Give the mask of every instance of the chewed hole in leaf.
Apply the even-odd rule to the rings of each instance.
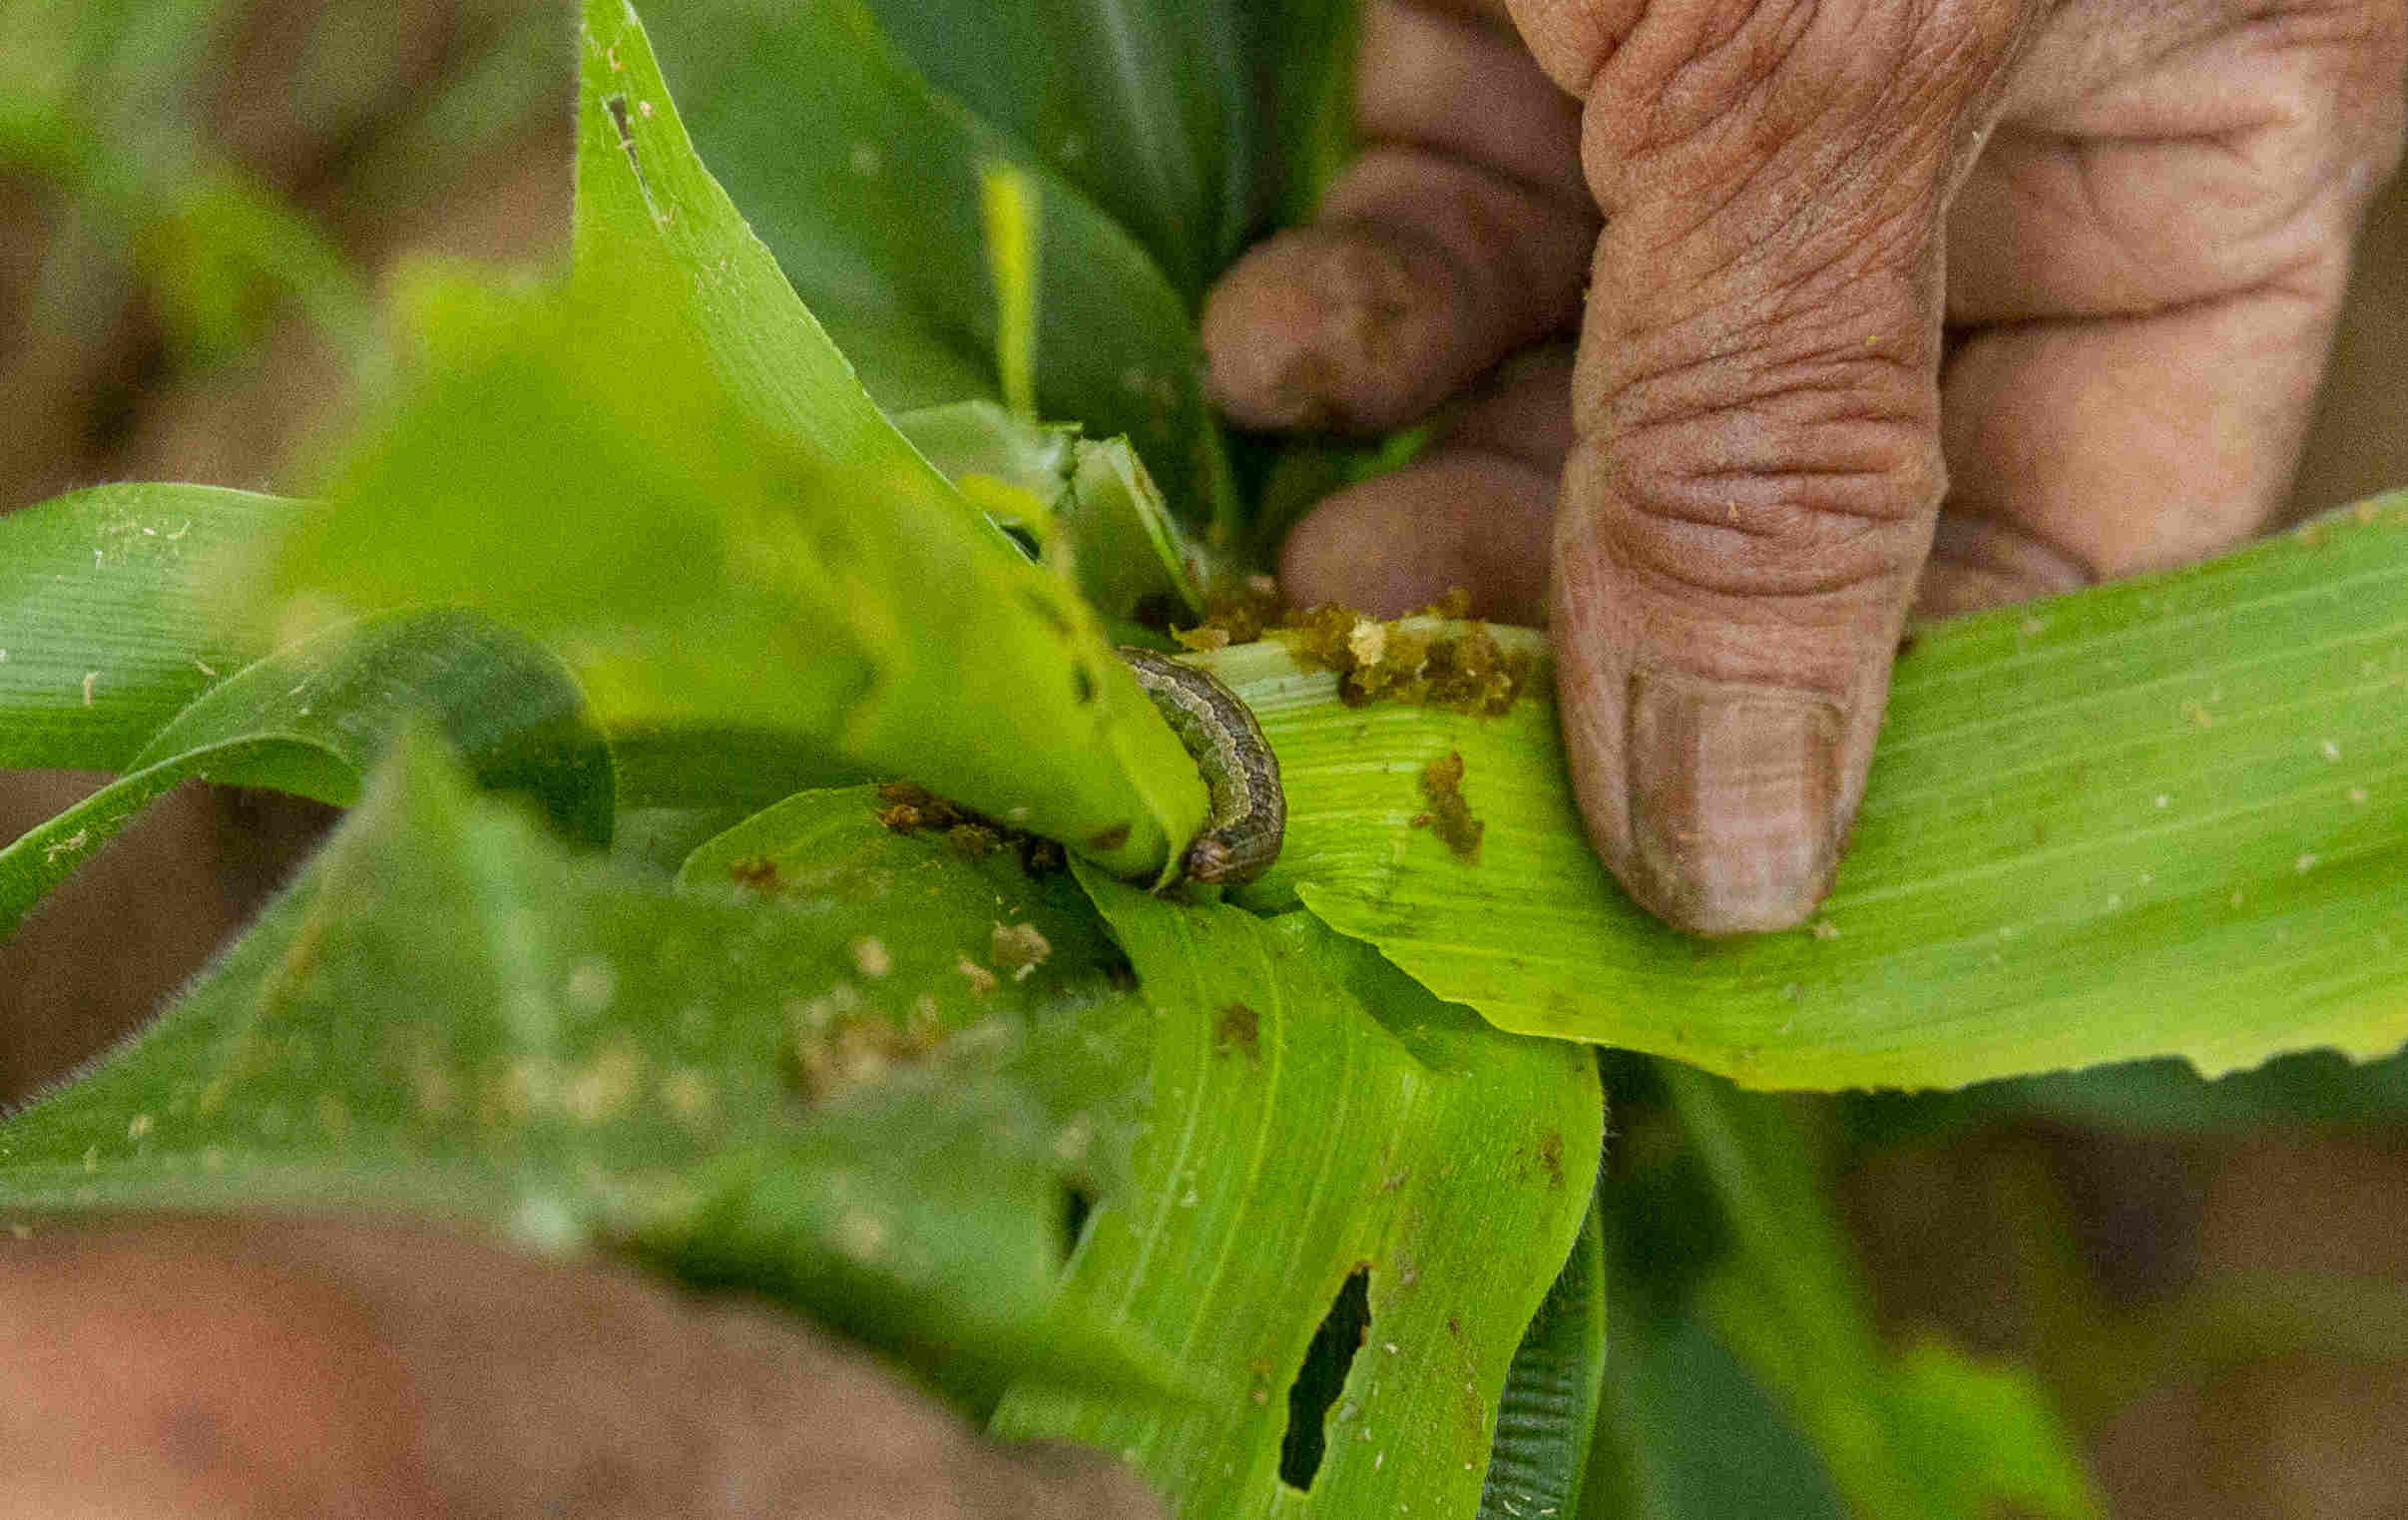
[[[1325,1418],[1341,1392],[1354,1359],[1367,1336],[1371,1317],[1368,1301],[1368,1267],[1358,1267],[1344,1281],[1312,1339],[1288,1393],[1288,1419],[1281,1446],[1278,1472],[1282,1483],[1301,1492],[1309,1489],[1322,1460],[1326,1445]]]

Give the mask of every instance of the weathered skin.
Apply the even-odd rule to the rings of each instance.
[[[1595,845],[1637,898],[1677,925],[1715,935],[1798,924],[1826,890],[1862,785],[1907,612],[1964,610],[2198,558],[2245,538],[2281,502],[2324,362],[2359,216],[2399,154],[2402,0],[1373,0],[1361,68],[1365,159],[1331,191],[1319,224],[1260,247],[1213,292],[1204,333],[1217,395],[1246,424],[1381,429],[1439,410],[1452,429],[1416,469],[1342,492],[1296,530],[1283,556],[1290,595],[1400,612],[1460,583],[1489,615],[1552,622],[1572,769]]]
[[[655,1520],[790,1515],[849,1520],[1160,1520],[1138,1479],[1092,1451],[992,1443],[872,1359],[765,1305],[689,1299],[630,1269],[546,1264],[434,1229],[199,1220],[44,1230],[25,1240],[0,1235],[0,1520],[137,1515],[173,1520],[284,1517],[510,1517],[551,1514]]]

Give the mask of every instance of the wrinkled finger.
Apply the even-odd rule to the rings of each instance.
[[[1337,601],[1374,616],[1393,617],[1430,604],[1458,587],[1470,593],[1472,616],[1535,626],[1545,621],[1546,553],[1562,462],[1571,443],[1569,344],[1550,344],[1511,359],[1487,387],[1451,414],[1429,451],[1404,469],[1334,493],[1291,531],[1281,554],[1280,585],[1296,606]]]
[[[1798,7],[1747,0],[1515,0],[1515,19],[1555,78],[1585,92],[1584,165],[1607,224],[1598,246],[1575,385],[1575,445],[1556,519],[1551,600],[1568,760],[1594,843],[1636,899],[1674,924],[1711,935],[1796,925],[1826,891],[1863,784],[1899,630],[1928,546],[1942,490],[1937,384],[1943,207],[1997,105],[2005,68],[2033,18],[2014,0],[1935,6]]]
[[[2030,556],[2053,551],[2088,581],[2165,568],[2209,556],[2255,533],[2283,500],[2307,422],[2340,300],[2340,270],[2306,269],[2276,285],[2154,317],[2027,323],[1973,337],[1957,353],[1944,381],[1945,449],[1952,466],[1952,511],[2026,540]]]
[[[137,1514],[157,1517],[427,1516],[737,1517],[792,1513],[838,1520],[959,1520],[1028,1516],[1065,1520],[1150,1520],[1161,1513],[1133,1476],[1091,1453],[994,1445],[859,1352],[767,1308],[698,1304],[626,1270],[534,1261],[440,1231],[195,1221],[39,1234],[0,1248],[0,1517]]]
[[[1460,588],[1471,592],[1470,616],[1532,626],[1543,621],[1546,588],[1545,549],[1556,489],[1556,476],[1509,456],[1482,451],[1441,450],[1397,473],[1336,492],[1291,532],[1281,556],[1280,580],[1288,599],[1299,607],[1338,601],[1375,617],[1398,617]]]
[[[1292,531],[1281,554],[1280,583],[1296,606],[1336,601],[1374,616],[1394,617],[1431,604],[1459,587],[1469,593],[1474,617],[1537,627],[1546,623],[1546,563],[1560,476],[1574,440],[1571,415],[1572,346],[1549,343],[1508,360],[1493,383],[1448,413],[1440,437],[1409,468],[1333,493]],[[2096,578],[2086,566],[2010,521],[1971,515],[1943,506],[1912,609],[1916,618],[1936,618],[2078,590]]]
[[[1473,617],[1536,627],[1546,623],[1546,561],[1562,466],[1572,444],[1569,345],[1548,345],[1513,363],[1514,381],[1468,402],[1429,451],[1405,469],[1333,493],[1292,531],[1281,553],[1280,584],[1296,606],[1335,601],[1378,617],[1394,617],[1431,604],[1459,587],[1470,594]],[[2010,520],[1975,515],[1943,505],[1911,610],[1916,619],[1940,618],[2079,590],[2099,577],[2084,564]]]
[[[2260,528],[2285,497],[2343,296],[2351,242],[2366,202],[2396,161],[2400,133],[2401,13],[2396,3],[2295,0],[2280,9],[2237,9],[2150,52],[2133,72],[2010,117],[1971,177],[1951,219],[1950,316],[1961,326],[1942,386],[1952,508],[2038,561],[2052,555],[2086,579],[2111,577],[2187,562],[2224,549]],[[1971,581],[1938,590],[1959,607],[1981,594]]]
[[[1367,150],[1328,192],[1316,224],[1269,239],[1236,264],[1207,299],[1202,332],[1212,393],[1230,415],[1247,426],[1374,431],[1412,422],[1516,348],[1567,324],[1575,313],[1597,219],[1581,179],[1577,150],[1578,111],[1508,32],[1456,9],[1382,0],[1367,11],[1359,72],[1358,111]]]

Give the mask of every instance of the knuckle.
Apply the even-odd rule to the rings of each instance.
[[[1903,158],[1946,162],[1966,114],[1989,96],[2032,21],[2024,0],[1621,0],[1577,7],[1591,14],[1588,92],[1592,160],[1687,160],[1692,173],[1743,175],[1769,160],[1792,159],[1800,170],[1827,171],[1852,159],[1894,165]],[[1602,18],[1619,10],[1619,33]]]
[[[2267,286],[2311,293],[2325,306],[2338,305],[2353,232],[2370,199],[2396,168],[2401,150],[2403,10],[2397,0],[2269,0],[2268,9],[2216,18],[2160,59],[2072,95],[2044,91],[2016,117],[2014,143],[2000,172],[2035,227],[2055,227],[2069,246],[2093,249],[2118,310],[2151,311]],[[2077,45],[2052,38],[2053,59]]]
[[[1608,523],[1605,539],[1620,564],[1642,584],[1682,598],[1693,594],[1751,602],[1851,601],[1886,598],[1903,584],[1915,538],[1887,525],[1819,516],[1804,507],[1778,513],[1778,532],[1764,533],[1656,512],[1631,502]]]
[[[1910,385],[1893,363],[1840,358],[1741,385],[1709,372],[1683,377],[1657,405],[1626,391],[1613,422],[1588,434],[1573,468],[1590,477],[1573,488],[1609,506],[1604,533],[1614,555],[1634,572],[1673,588],[1755,599],[1893,595],[1920,560],[1945,483],[1930,381]]]
[[[2240,123],[2222,132],[2206,132],[2233,153],[2242,183],[2229,197],[2263,220],[2315,221],[2318,204],[2337,200],[2352,216],[2398,166],[2401,150],[2403,70],[2408,67],[2408,11],[2395,0],[2291,0],[2260,21],[2236,25],[2227,55],[2232,76],[2243,83]]]
[[[1774,558],[1748,548],[1716,554],[1714,545],[1701,541],[1683,544],[1656,543],[1622,562],[1638,586],[1671,602],[1706,601],[1757,606],[1768,604],[1816,605],[1870,603],[1889,599],[1903,580],[1886,556],[1869,553],[1836,553]],[[1642,547],[1623,543],[1622,549]]]
[[[1540,66],[1558,86],[1576,97],[1586,97],[1593,80],[1611,53],[1617,40],[1631,28],[1645,0],[1507,0],[1509,14]]]
[[[1927,512],[1916,507],[1926,491],[1911,477],[1843,472],[1744,472],[1653,477],[1617,471],[1622,477],[1609,489],[1603,537],[1617,560],[1635,574],[1666,587],[1755,600],[1843,598],[1893,589],[1902,583],[1922,553]]]
[[[1519,329],[1543,314],[1552,326],[1578,298],[1587,255],[1596,236],[1594,211],[1554,199],[1529,183],[1474,162],[1419,148],[1383,145],[1366,151],[1325,201],[1325,215],[1388,229],[1445,260],[1453,277],[1495,314],[1493,324]]]

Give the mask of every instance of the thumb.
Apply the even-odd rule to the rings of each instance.
[[[1864,781],[1895,646],[1944,490],[1938,430],[1942,211],[1977,144],[2026,21],[2010,0],[1514,0],[1515,20],[1551,75],[1583,98],[1583,167],[1608,222],[1597,249],[1573,392],[1577,441],[1566,470],[1553,543],[1551,607],[1573,778],[1597,848],[1639,901],[1677,925],[1709,935],[1794,926],[1826,892]]]

